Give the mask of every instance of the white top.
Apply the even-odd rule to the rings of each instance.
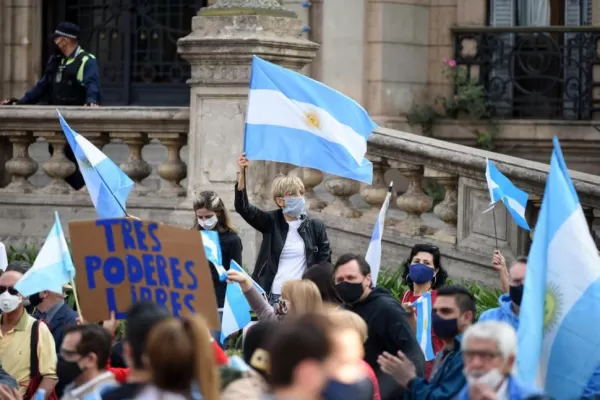
[[[0,271],[4,271],[8,265],[8,261],[7,256],[5,245],[1,242],[0,243]]]
[[[272,284],[271,293],[280,295],[283,284],[289,280],[300,280],[307,267],[307,263],[305,251],[305,244],[301,236],[299,235],[298,230],[302,222],[300,219],[293,221],[288,221],[289,229],[281,254],[277,273]]]
[[[508,390],[508,378],[504,380],[504,381],[498,389],[496,393],[496,399],[499,400],[510,400]]]

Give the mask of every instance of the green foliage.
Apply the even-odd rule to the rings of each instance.
[[[39,251],[37,247],[33,245],[25,245],[22,249],[17,249],[11,245],[7,248],[7,259],[9,264],[18,261],[24,261],[32,265]]]
[[[424,179],[422,187],[423,191],[428,197],[432,199],[432,209],[438,204],[443,201],[444,197],[445,197],[446,191],[444,187],[436,181],[431,179]]]
[[[499,122],[491,115],[492,105],[487,99],[485,89],[476,78],[471,77],[466,66],[457,66],[455,60],[444,60],[444,67],[443,71],[445,78],[453,85],[454,93],[453,97],[438,96],[432,105],[417,105],[407,114],[407,120],[410,125],[421,125],[424,134],[430,137],[434,125],[437,120],[443,118],[459,118],[464,117],[476,120],[483,120],[487,122],[485,131],[474,128],[473,132],[476,136],[477,147],[492,151],[494,147],[493,140],[500,130]]]

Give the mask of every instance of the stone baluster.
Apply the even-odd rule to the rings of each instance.
[[[600,209],[593,209],[593,220],[591,224],[591,229],[593,233],[593,237],[597,248],[600,248]]]
[[[351,218],[358,218],[363,214],[355,208],[349,199],[360,191],[361,184],[357,181],[345,178],[334,176],[325,183],[326,190],[335,198],[322,210],[323,213],[334,216],[339,216]]]
[[[454,174],[428,168],[424,171],[426,177],[435,179],[438,183],[444,187],[445,191],[444,199],[434,207],[433,211],[436,216],[446,223],[446,226],[435,233],[436,238],[445,241],[452,243],[456,243],[458,212],[458,176]]]
[[[38,135],[46,140],[53,148],[53,153],[50,159],[44,163],[42,167],[44,171],[51,179],[50,183],[42,189],[42,193],[55,194],[70,194],[75,190],[64,180],[76,172],[76,165],[66,158],[64,147],[66,143],[66,138],[63,132],[40,132]]]
[[[29,146],[36,140],[32,132],[28,131],[19,131],[17,132],[10,132],[8,138],[13,146],[12,158],[6,162],[5,167],[11,177],[11,181],[5,190],[17,193],[32,193],[35,189],[34,185],[29,182],[28,178],[34,174],[38,169],[38,163],[29,156]]]
[[[101,151],[105,145],[109,143],[110,140],[107,132],[100,132],[90,133],[86,132],[85,138]],[[87,194],[89,193],[88,189],[86,185],[79,190],[80,193]]]
[[[533,241],[534,233],[541,207],[542,200],[541,196],[532,193],[529,197],[529,201],[532,205],[531,218],[528,222],[531,229],[529,233],[530,240]]]
[[[366,203],[370,205],[371,209],[363,213],[362,218],[374,224],[377,219],[378,215],[387,195],[389,188],[385,181],[384,174],[387,167],[389,167],[387,160],[380,157],[367,154],[367,159],[371,161],[373,165],[373,178],[371,186],[363,183],[359,193]],[[385,220],[389,220],[387,216]]]
[[[111,138],[123,140],[121,141],[128,146],[128,160],[118,166],[134,181],[135,185],[132,192],[140,196],[144,196],[150,193],[153,190],[142,183],[152,172],[152,167],[143,159],[142,154],[143,147],[149,143],[148,134],[136,132],[132,133],[111,133]]]
[[[410,234],[423,236],[431,233],[421,215],[431,209],[433,203],[431,198],[424,193],[422,189],[422,182],[424,175],[424,166],[389,160],[391,167],[398,169],[400,173],[408,179],[409,183],[408,189],[405,193],[398,197],[396,203],[399,209],[403,211],[407,214],[407,218],[397,223],[397,227]]]
[[[187,143],[187,133],[167,133],[165,134],[152,134],[150,139],[157,139],[161,144],[167,148],[168,155],[166,161],[159,165],[158,170],[159,175],[167,184],[158,191],[158,196],[171,197],[178,197],[186,195],[186,189],[179,183],[187,177],[187,166],[181,159],[180,152],[181,148]]]
[[[290,176],[294,176],[298,177],[303,181],[305,188],[305,197],[307,204],[307,208],[311,210],[320,211],[326,206],[326,202],[318,198],[314,190],[324,179],[324,175],[321,171],[311,168],[302,168],[298,167],[291,170],[288,174]]]

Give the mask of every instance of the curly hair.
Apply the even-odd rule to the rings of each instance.
[[[416,244],[411,250],[409,257],[403,264],[402,279],[404,283],[408,285],[411,290],[413,289],[413,282],[410,278],[409,273],[409,267],[414,256],[420,252],[425,252],[431,254],[433,257],[434,270],[437,271],[431,287],[433,289],[437,289],[444,285],[448,277],[448,272],[441,266],[441,255],[438,247],[431,244]]]

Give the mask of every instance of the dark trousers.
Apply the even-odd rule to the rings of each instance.
[[[68,159],[75,164],[76,169],[74,173],[65,179],[65,180],[73,189],[78,190],[85,186],[85,182],[83,177],[80,171],[79,166],[77,162],[73,152],[69,144],[67,142],[64,146],[65,155],[67,159]],[[50,143],[48,146],[50,155],[52,156],[54,151],[53,147]]]

